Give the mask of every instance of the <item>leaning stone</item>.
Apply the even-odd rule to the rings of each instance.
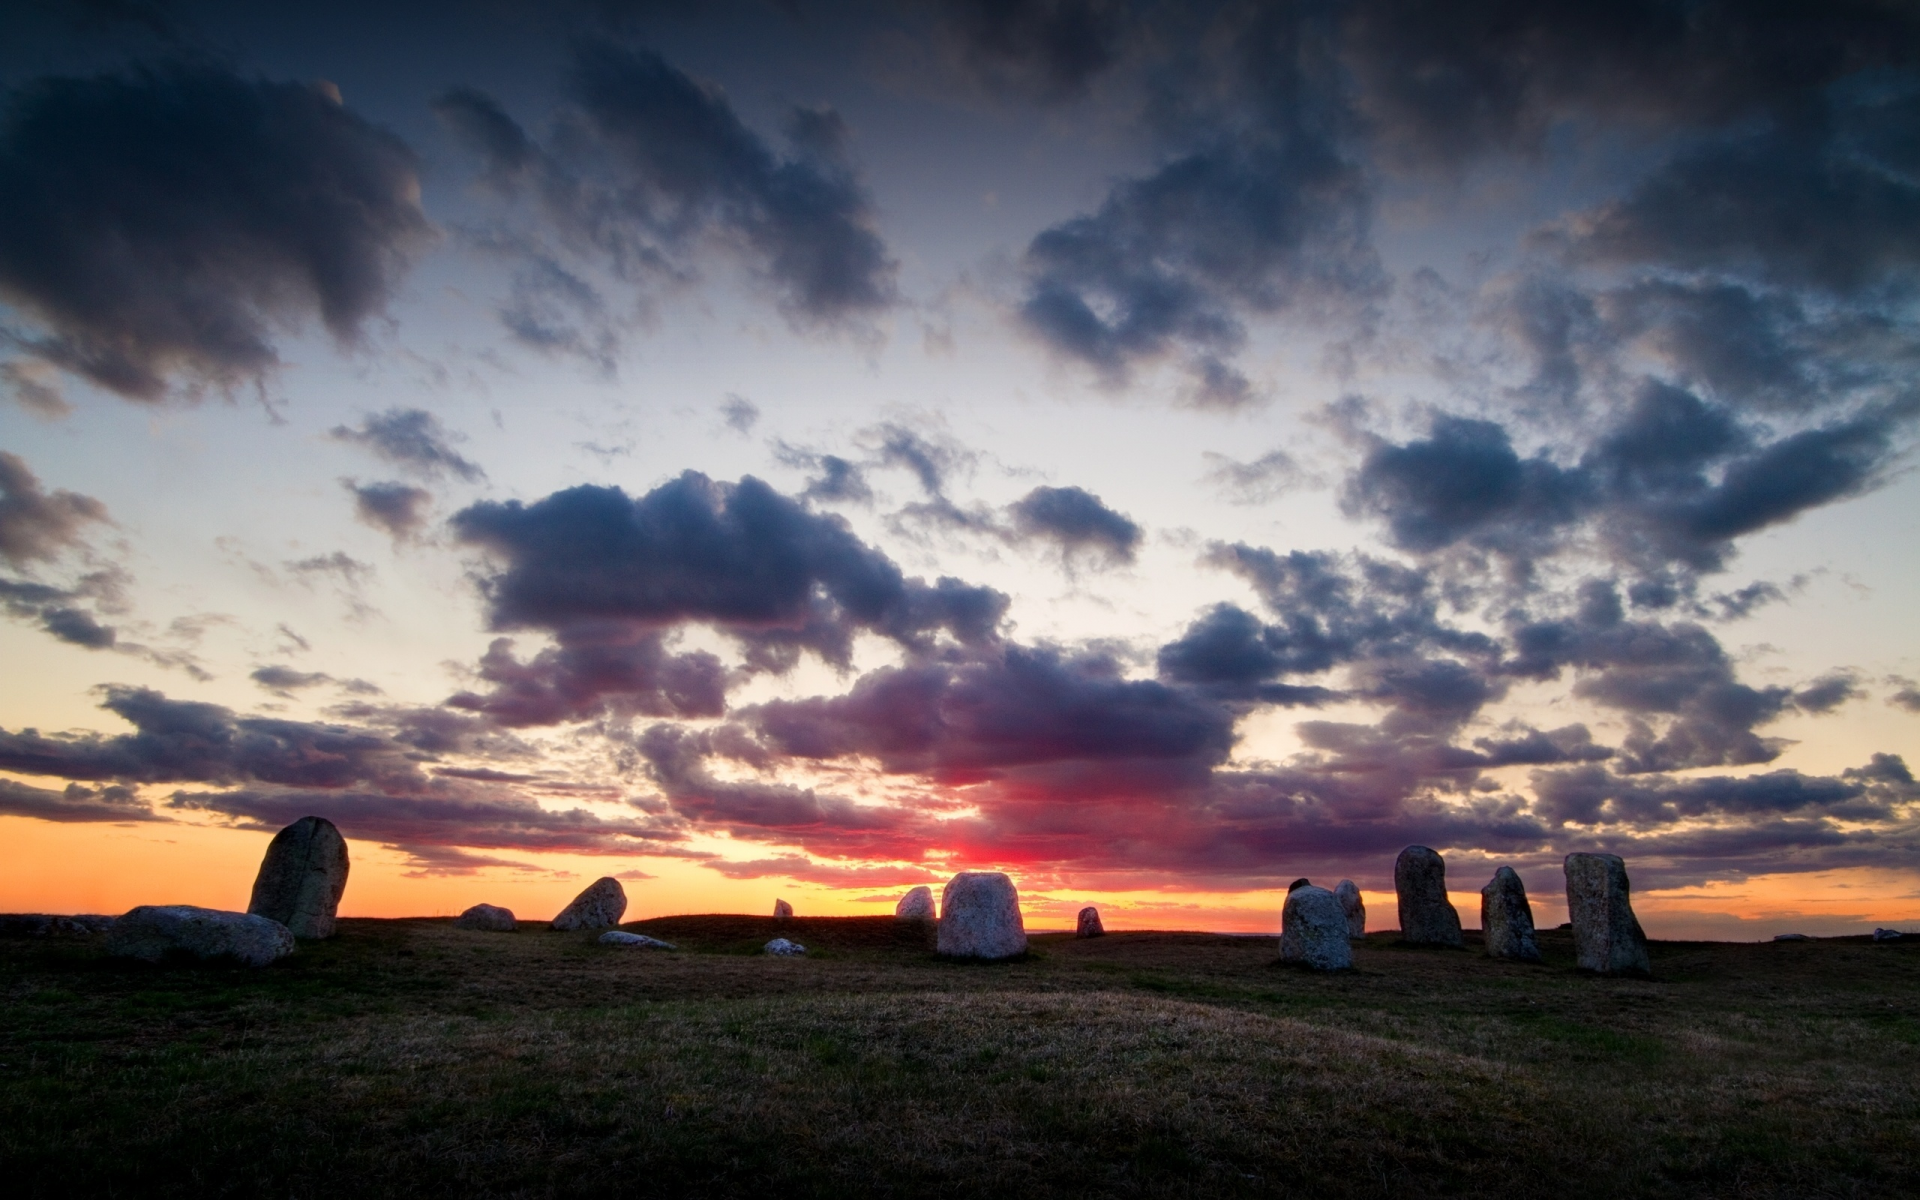
[[[1629,881],[1622,858],[1608,854],[1575,853],[1567,855],[1564,861],[1568,905],[1575,942],[1577,968],[1603,975],[1651,975],[1651,969],[1645,936],[1631,906]]]
[[[1366,909],[1357,885],[1352,880],[1342,880],[1334,890],[1334,894],[1341,904],[1346,917],[1349,939],[1359,941],[1364,941],[1366,930]]]
[[[1016,888],[1004,873],[966,871],[953,876],[942,893],[936,952],[945,956],[994,960],[1016,957],[1028,949]]]
[[[645,935],[623,931],[613,930],[603,934],[597,939],[600,944],[605,945],[648,950],[677,950],[677,945]]]
[[[1353,965],[1346,913],[1333,892],[1309,884],[1290,890],[1283,908],[1280,956],[1283,962],[1300,964],[1313,969],[1326,971],[1348,969]]]
[[[1521,879],[1511,867],[1501,866],[1481,892],[1481,925],[1486,954],[1490,957],[1533,963],[1542,962],[1542,957],[1535,940],[1535,930],[1530,907]]]
[[[513,932],[517,930],[516,918],[512,911],[503,907],[481,903],[468,908],[454,922],[455,928],[495,932]]]
[[[1814,940],[1809,935],[1802,933],[1787,933],[1776,935],[1771,939],[1775,942],[1793,942]]]
[[[785,899],[776,899],[773,913],[774,919],[790,919],[793,915],[793,908]]]
[[[1399,855],[1394,866],[1401,939],[1409,944],[1459,947],[1463,945],[1460,919],[1447,896],[1444,861],[1438,853],[1424,846],[1408,846]]]
[[[1097,907],[1089,906],[1079,911],[1075,938],[1094,938],[1104,936],[1104,930]]]
[[[910,890],[896,905],[896,918],[902,920],[934,920],[936,916],[934,902],[930,887],[922,884]]]
[[[563,931],[606,929],[618,924],[628,905],[624,890],[619,881],[611,877],[603,877],[582,891],[551,923],[553,929]]]
[[[1901,931],[1885,928],[1877,928],[1873,931],[1872,938],[1874,942],[1900,940],[1905,936]]]
[[[767,943],[762,949],[765,954],[776,956],[800,956],[806,954],[806,948],[802,945],[784,938],[775,938]]]
[[[305,816],[275,834],[263,859],[253,887],[248,912],[282,923],[301,939],[326,939],[336,933],[336,911],[348,879],[349,861],[346,842],[332,822],[317,816]]]
[[[295,936],[285,925],[264,916],[184,906],[138,906],[117,920],[107,938],[106,951],[109,956],[157,963],[171,954],[184,954],[200,960],[228,959],[259,968],[295,952]]]

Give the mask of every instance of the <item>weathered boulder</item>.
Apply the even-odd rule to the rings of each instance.
[[[332,937],[336,930],[336,910],[348,880],[349,862],[346,842],[332,822],[318,816],[306,816],[279,831],[271,841],[258,872],[247,912],[279,922],[300,938],[321,939]]]
[[[1401,939],[1409,944],[1459,947],[1463,945],[1460,919],[1447,896],[1444,861],[1438,853],[1424,846],[1408,846],[1399,855],[1394,866]]]
[[[1651,970],[1645,936],[1631,907],[1629,881],[1622,858],[1608,854],[1577,853],[1567,855],[1564,862],[1568,907],[1573,929],[1577,968],[1603,975],[1651,975]]]
[[[626,909],[627,901],[623,888],[619,881],[611,877],[602,877],[581,892],[551,923],[553,929],[563,931],[605,929],[617,925]]]
[[[1015,886],[1005,873],[964,871],[954,876],[943,889],[937,938],[937,952],[946,956],[994,960],[1015,957],[1026,952],[1027,941]]]
[[[182,905],[135,907],[116,921],[106,940],[106,953],[111,956],[157,963],[170,955],[187,955],[200,960],[228,959],[259,968],[295,952],[295,936],[285,925],[264,916]]]
[[[603,945],[646,950],[677,950],[677,945],[645,935],[617,930],[613,930],[603,934],[596,940]]]
[[[1535,930],[1530,907],[1521,879],[1511,867],[1501,866],[1481,892],[1481,925],[1486,954],[1491,957],[1534,963],[1542,962],[1542,957],[1535,940]]]
[[[1354,940],[1364,940],[1366,929],[1366,909],[1357,885],[1352,880],[1341,880],[1334,890],[1334,895],[1340,902],[1346,917],[1349,939]]]
[[[1887,928],[1876,928],[1871,936],[1874,942],[1901,940],[1904,936],[1903,932]]]
[[[1353,966],[1346,913],[1333,892],[1310,884],[1290,890],[1283,908],[1280,953],[1281,961],[1298,964],[1317,970],[1343,970]]]
[[[934,899],[930,887],[923,884],[912,889],[901,898],[896,907],[896,918],[902,920],[933,921],[936,916]]]
[[[1813,940],[1811,936],[1803,933],[1786,933],[1773,936],[1773,942],[1789,942],[1808,941]]]
[[[806,954],[806,948],[802,945],[784,938],[775,938],[767,943],[762,949],[765,954],[776,956],[800,956]]]
[[[1077,919],[1076,938],[1092,938],[1104,936],[1104,929],[1097,907],[1089,906],[1079,911]]]
[[[773,912],[774,919],[790,919],[793,915],[793,909],[789,902],[783,899],[776,899]]]
[[[511,910],[502,907],[481,903],[473,906],[463,912],[454,923],[456,928],[471,930],[498,932],[513,932],[517,930],[517,921]]]

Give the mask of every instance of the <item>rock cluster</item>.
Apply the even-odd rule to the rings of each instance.
[[[466,909],[454,922],[456,928],[492,932],[513,932],[517,930],[516,916],[507,908],[481,903]]]
[[[1366,909],[1357,885],[1352,880],[1341,880],[1334,890],[1334,894],[1341,904],[1346,917],[1349,939],[1354,940],[1364,940],[1366,929]]]
[[[762,949],[765,954],[776,956],[800,956],[806,954],[806,948],[802,945],[784,938],[775,938],[767,943]]]
[[[1078,912],[1075,938],[1092,938],[1104,936],[1104,930],[1097,907],[1088,906]]]
[[[603,934],[597,939],[600,944],[605,945],[647,950],[677,950],[677,945],[645,935],[616,930],[612,930]]]
[[[789,902],[783,899],[776,899],[773,912],[773,918],[781,920],[793,918],[793,909]]]
[[[1017,957],[1027,951],[1027,942],[1016,889],[1005,873],[964,871],[954,876],[942,892],[936,950],[943,956],[995,960]]]
[[[1283,962],[1295,963],[1317,970],[1342,970],[1353,966],[1347,914],[1333,892],[1309,884],[1297,885],[1290,890],[1283,908],[1280,956]]]
[[[279,831],[270,842],[253,886],[248,912],[283,924],[298,938],[321,939],[332,937],[336,930],[336,911],[348,879],[349,863],[346,842],[333,823],[319,816],[306,816]]]
[[[1564,864],[1568,905],[1575,942],[1577,968],[1603,975],[1651,975],[1651,969],[1645,937],[1630,904],[1630,887],[1623,859],[1611,854],[1577,853],[1565,856]]]
[[[1397,858],[1394,872],[1402,940],[1410,944],[1461,947],[1463,942],[1459,916],[1447,897],[1444,861],[1440,855],[1428,847],[1407,846]]]
[[[1533,963],[1542,962],[1542,957],[1535,940],[1535,930],[1530,906],[1521,879],[1511,867],[1501,866],[1481,892],[1481,924],[1486,954],[1490,957]]]
[[[107,938],[106,951],[110,956],[156,963],[170,956],[183,955],[202,960],[228,959],[259,968],[295,952],[295,936],[285,925],[264,916],[182,905],[178,906],[139,906],[117,919]]]
[[[617,925],[626,909],[627,901],[623,888],[619,881],[611,877],[603,877],[587,887],[552,921],[552,928],[561,931],[604,929]]]
[[[902,920],[918,920],[931,921],[936,918],[934,899],[930,887],[923,885],[915,887],[905,894],[896,906],[896,918]]]

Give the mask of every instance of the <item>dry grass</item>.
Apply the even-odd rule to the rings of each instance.
[[[85,942],[0,942],[0,1174],[13,1194],[546,1195],[1441,1195],[1504,1190],[1514,1195],[1896,1196],[1920,1192],[1920,944],[1656,945],[1654,981],[1605,981],[1574,975],[1565,935],[1546,935],[1547,967],[1495,964],[1470,953],[1408,950],[1375,938],[1348,974],[1318,977],[1275,965],[1272,939],[1128,933],[1088,942],[1040,937],[1027,961],[990,967],[938,961],[921,931],[886,919],[683,917],[627,926],[680,943],[675,955],[605,949],[583,934],[478,935],[439,921],[346,921],[341,937],[269,969],[127,969]],[[749,953],[777,932],[808,944],[809,959],[776,961]]]

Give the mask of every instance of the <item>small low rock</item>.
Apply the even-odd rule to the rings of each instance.
[[[597,939],[600,944],[605,945],[647,950],[677,950],[677,945],[645,935],[616,930],[612,930],[603,934]]]
[[[1005,873],[964,871],[956,874],[943,890],[937,939],[937,953],[948,957],[997,960],[1021,956],[1028,948],[1016,887]]]
[[[902,920],[931,921],[936,918],[935,904],[930,887],[922,884],[910,890],[896,905],[896,918]]]
[[[1335,897],[1340,901],[1347,920],[1349,939],[1363,942],[1366,932],[1366,909],[1357,885],[1352,880],[1341,880],[1334,890]]]
[[[582,891],[551,923],[554,930],[565,931],[605,929],[618,924],[627,907],[627,898],[619,881],[611,877],[603,877]]]
[[[1871,936],[1875,942],[1899,940],[1905,936],[1901,931],[1883,928],[1876,928]]]
[[[1076,938],[1094,938],[1104,936],[1104,929],[1097,907],[1089,906],[1080,910],[1077,919]]]
[[[1489,957],[1532,963],[1542,962],[1542,956],[1537,946],[1531,910],[1522,881],[1511,867],[1501,866],[1482,890],[1482,929],[1485,952]]]
[[[107,938],[106,951],[109,956],[156,963],[172,955],[185,955],[201,960],[229,959],[259,968],[295,952],[295,937],[286,926],[260,915],[184,906],[138,906],[117,920]]]
[[[762,949],[765,954],[776,956],[800,956],[806,954],[806,948],[802,945],[784,938],[775,938],[767,943]]]
[[[1809,935],[1802,933],[1786,933],[1773,936],[1773,942],[1793,942],[1814,940]]]
[[[517,930],[517,921],[512,911],[506,908],[483,903],[473,906],[463,912],[454,923],[456,928],[492,932],[513,932]]]
[[[0,914],[0,937],[83,937],[111,930],[115,922],[113,917],[91,914],[62,915],[54,914]]]
[[[1332,892],[1310,884],[1290,890],[1283,908],[1280,953],[1282,961],[1324,971],[1349,969],[1352,965],[1352,953],[1345,910]]]
[[[773,915],[775,919],[783,920],[792,918],[794,914],[792,906],[785,899],[777,899],[774,906]]]

